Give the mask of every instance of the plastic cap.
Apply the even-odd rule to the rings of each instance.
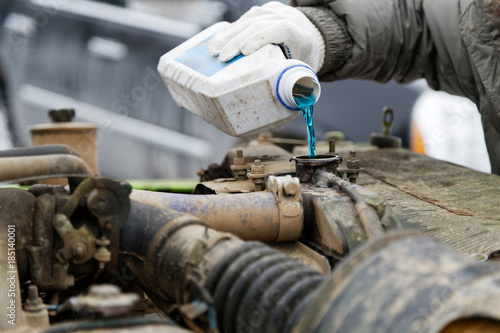
[[[278,98],[285,107],[292,110],[299,110],[299,109],[294,99],[294,95],[299,95],[306,96],[315,95],[316,100],[320,98],[321,88],[316,74],[310,67],[303,65],[296,65],[287,68],[281,73],[277,84],[276,91]]]

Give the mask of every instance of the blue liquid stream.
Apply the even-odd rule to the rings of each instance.
[[[303,115],[306,122],[308,132],[309,152],[309,158],[316,158],[316,148],[315,131],[313,119],[314,105],[318,99],[312,94],[307,96],[301,95],[293,95],[294,100],[301,111]]]

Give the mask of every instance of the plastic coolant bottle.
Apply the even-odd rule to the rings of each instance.
[[[319,98],[320,92],[320,84],[315,72],[306,64],[300,61],[286,58],[279,46],[267,45],[247,56],[239,56],[228,62],[224,63],[208,53],[208,46],[212,35],[227,26],[229,22],[220,22],[206,29],[162,56],[158,65],[158,69],[174,100],[180,105],[229,135],[240,137],[246,137],[287,124],[301,114],[293,96],[300,96]]]

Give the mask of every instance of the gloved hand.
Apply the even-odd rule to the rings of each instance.
[[[272,1],[260,7],[253,7],[239,19],[224,30],[218,33],[213,37],[209,46],[209,53],[214,56],[218,55],[220,60],[225,62],[230,60],[239,54],[247,55],[267,44],[277,44],[282,46],[287,57],[303,61],[316,71],[320,69],[323,63],[325,54],[325,42],[321,33],[311,21],[299,10],[276,1]]]

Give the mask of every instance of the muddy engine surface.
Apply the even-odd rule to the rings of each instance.
[[[95,176],[75,152],[68,148],[55,146],[0,152],[1,181],[23,181],[52,177],[67,178],[69,186],[33,185],[28,189],[0,188],[0,217],[2,230],[0,240],[0,307],[6,313],[0,321],[1,331],[52,332],[81,331],[234,332],[500,332],[500,177],[456,166],[402,149],[340,143],[318,144],[318,158],[310,159],[304,152],[306,147],[295,142],[291,152],[277,146],[290,141],[263,136],[229,151],[224,161],[199,171],[200,181],[192,194],[165,193],[133,190],[128,183]]]

